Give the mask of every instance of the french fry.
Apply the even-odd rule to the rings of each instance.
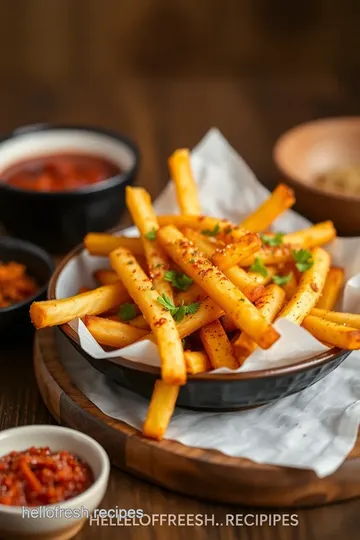
[[[85,324],[90,332],[96,340],[96,341],[102,345],[118,348],[126,347],[146,335],[148,331],[133,327],[127,324],[109,319],[105,319],[100,317],[87,315],[85,318]]]
[[[199,333],[201,341],[210,360],[213,369],[224,367],[231,369],[235,369],[239,366],[234,355],[232,346],[219,320],[216,320],[200,329]]]
[[[131,251],[135,255],[142,255],[144,252],[142,243],[140,238],[133,238],[122,236],[116,236],[106,233],[88,233],[84,239],[84,244],[87,249],[92,255],[101,256],[107,256],[115,249],[119,247],[123,247]]]
[[[336,312],[323,309],[316,308],[311,309],[310,315],[343,325],[344,325],[358,329],[360,329],[360,315],[356,314],[341,312]]]
[[[240,224],[241,227],[252,232],[261,232],[265,230],[283,213],[288,209],[292,207],[295,202],[295,199],[293,190],[283,184],[279,184],[265,202],[261,205]]]
[[[344,269],[339,267],[331,267],[328,274],[322,293],[316,305],[316,307],[320,309],[331,310],[333,309],[337,301],[342,288],[344,283]]]
[[[219,305],[235,323],[237,327],[245,331],[263,348],[268,348],[279,338],[279,334],[261,315],[255,307],[246,297],[222,272],[212,265],[210,261],[197,251],[193,243],[189,240],[173,226],[168,226],[158,230],[158,239],[170,257]]]
[[[280,313],[279,318],[285,318],[300,326],[304,319],[310,312],[318,300],[324,287],[325,282],[330,266],[330,255],[323,248],[317,247],[312,250],[313,265],[303,273],[297,290],[294,296]]]
[[[147,414],[143,427],[143,434],[146,436],[157,440],[161,440],[169,424],[176,405],[176,401],[178,396],[179,390],[179,386],[170,385],[161,380],[156,380]]]
[[[129,321],[128,322],[129,325],[135,327],[135,328],[144,329],[150,331],[150,327],[148,323],[144,317],[142,316],[144,315],[138,315],[138,316],[133,319],[132,319]]]
[[[82,318],[86,315],[96,315],[106,312],[127,301],[129,296],[123,284],[120,281],[111,285],[106,285],[72,297],[61,299],[33,302],[30,308],[30,316],[33,323],[37,329],[64,324],[78,317]]]
[[[195,351],[185,350],[184,353],[185,361],[187,368],[187,372],[190,374],[196,374],[209,371],[212,369],[211,363],[209,358],[205,351]]]
[[[280,287],[275,284],[271,284],[266,287],[264,294],[255,304],[259,311],[268,322],[272,322],[283,307],[285,300],[285,291]],[[257,345],[245,332],[242,332],[238,339],[233,345],[241,349],[241,356],[246,358],[249,355],[256,349]]]
[[[253,302],[262,295],[264,291],[264,287],[256,282],[256,280],[251,278],[244,270],[236,266],[223,271],[226,276],[235,286],[239,288],[248,299]],[[215,243],[206,238],[197,231],[192,230],[188,228],[184,228],[184,235],[195,244],[206,257],[211,260],[216,250],[216,247],[220,245],[215,242]]]
[[[191,167],[190,154],[188,149],[178,149],[172,154],[168,160],[168,164],[171,176],[175,185],[177,198],[181,213],[184,214],[201,215],[201,207],[198,195],[196,183],[193,176]]]
[[[175,304],[178,306],[182,304],[189,304],[203,299],[207,297],[207,295],[197,284],[192,284],[186,291],[182,291],[177,294],[175,300]]]
[[[232,320],[226,315],[223,315],[220,319],[220,321],[226,333],[234,332],[234,331],[238,330],[236,326]]]
[[[230,222],[230,221],[209,216],[187,215],[161,215],[157,217],[159,226],[162,227],[172,225],[179,229],[190,228],[201,232],[206,236],[216,237],[216,239],[221,241],[226,239],[226,243],[236,242],[241,237],[248,232],[248,231]]]
[[[267,266],[266,269],[266,275],[261,274],[256,272],[252,272],[250,271],[247,273],[248,277],[259,285],[265,286],[271,282],[274,275],[275,275],[279,272],[275,266]],[[261,297],[264,292],[264,288],[260,296],[259,294],[259,298]]]
[[[302,230],[284,235],[283,240],[283,244],[290,246],[292,249],[303,248],[310,248],[322,246],[330,242],[336,238],[336,231],[332,222],[330,221],[325,221]]]
[[[258,252],[261,247],[260,237],[254,233],[246,234],[236,242],[231,244],[227,244],[224,248],[216,250],[212,257],[212,262],[222,270],[224,271],[237,265],[243,260],[255,253]]]
[[[171,315],[158,301],[159,294],[154,288],[151,281],[147,277],[134,257],[129,251],[123,248],[118,248],[110,254],[110,263],[121,279],[134,301],[138,306],[151,328],[156,340],[161,361],[161,367],[162,379],[169,384],[184,384],[186,381],[186,368],[184,359],[182,343],[174,320]]]
[[[142,188],[126,186],[126,203],[133,220],[140,232],[146,258],[153,284],[155,288],[160,295],[165,294],[172,302],[173,298],[173,291],[170,283],[164,279],[164,273],[169,269],[168,258],[156,241],[156,234],[159,227],[156,215],[153,209],[150,196],[148,192]],[[153,234],[153,238],[148,237]]]
[[[286,299],[289,300],[294,296],[298,287],[298,285],[296,277],[294,271],[291,271],[291,275],[290,280],[286,283],[282,285],[283,290],[285,291]]]
[[[95,271],[94,274],[93,273],[95,280],[102,285],[106,285],[114,283],[119,281],[119,278],[117,274],[113,270],[107,269],[102,269]]]
[[[319,318],[315,316],[309,315],[303,320],[303,327],[310,332],[313,336],[321,341],[329,343],[334,346],[344,349],[352,350],[356,350],[360,349],[360,330],[346,326],[324,319]]]

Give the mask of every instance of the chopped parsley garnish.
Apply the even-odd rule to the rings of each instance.
[[[206,236],[216,236],[220,231],[220,225],[217,223],[214,227],[213,229],[205,229],[201,231],[202,234]]]
[[[293,276],[293,272],[289,272],[288,274],[283,276],[279,275],[275,275],[272,277],[272,281],[277,285],[281,286],[286,284],[291,280]]]
[[[176,270],[168,270],[170,271],[166,271],[164,275],[164,279],[169,282],[176,288],[182,291],[186,291],[193,283],[193,280],[184,273],[175,271]]]
[[[265,266],[264,265],[263,261],[260,257],[256,257],[254,261],[250,267],[250,271],[258,273],[265,277],[268,275],[268,272]]]
[[[195,258],[194,260],[193,258],[189,260],[190,265],[191,264],[195,263]]]
[[[260,236],[262,243],[271,247],[275,247],[281,245],[283,242],[284,233],[277,233],[274,235],[260,234]]]
[[[145,238],[152,241],[156,240],[156,230],[157,229],[153,228],[145,234]]]
[[[180,322],[185,316],[189,314],[193,314],[197,312],[200,306],[199,302],[192,303],[186,306],[183,303],[179,306],[175,306],[171,300],[163,293],[163,294],[156,299],[167,311],[169,311],[172,316],[176,322]]]
[[[134,319],[137,315],[136,308],[135,304],[129,303],[125,303],[120,306],[119,312],[119,316],[122,322],[123,321],[128,321]]]
[[[299,249],[301,250],[292,250],[291,254],[296,264],[295,265],[299,272],[304,272],[311,268],[313,266],[313,262],[312,253],[304,249]]]

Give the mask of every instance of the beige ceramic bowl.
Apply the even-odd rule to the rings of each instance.
[[[33,446],[39,447],[48,446],[53,451],[66,450],[77,455],[89,464],[94,476],[94,483],[84,492],[78,496],[56,505],[50,505],[42,507],[47,513],[41,517],[31,517],[25,508],[0,505],[0,538],[4,539],[43,540],[67,540],[73,537],[83,526],[87,518],[93,511],[101,503],[107,488],[110,467],[109,460],[105,451],[97,442],[88,436],[79,432],[65,427],[46,425],[36,425],[30,426],[18,427],[0,432],[0,457],[12,451],[21,451]],[[69,510],[68,514],[64,513],[67,508]],[[75,508],[79,516],[75,515]]]
[[[318,120],[300,125],[288,131],[279,138],[275,145],[273,152],[273,157],[279,171],[282,176],[290,186],[294,188],[297,202],[296,209],[315,223],[329,219],[333,221],[340,235],[360,235],[360,196],[337,194],[327,192],[315,185],[315,181],[319,174],[335,169],[355,166],[360,167],[360,117],[339,117]]]

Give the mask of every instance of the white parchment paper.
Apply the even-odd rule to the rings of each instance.
[[[358,380],[360,353],[354,351],[339,368],[307,390],[273,404],[249,411],[230,413],[201,413],[177,409],[166,436],[191,446],[216,449],[232,456],[242,456],[258,462],[313,469],[321,477],[332,473],[338,468],[352,448],[356,439],[360,412],[360,384]],[[268,195],[268,191],[258,182],[250,169],[216,129],[212,129],[192,152],[192,165],[199,188],[204,213],[225,218],[238,222],[256,208]],[[66,367],[73,381],[89,399],[105,413],[140,429],[146,412],[147,402],[108,381],[88,364],[80,355],[69,355]],[[327,349],[305,330],[285,320],[280,320],[275,325],[282,337],[267,352],[258,348],[238,371],[249,371],[293,363]],[[347,280],[340,308],[358,313],[360,306],[360,238],[339,239],[330,246],[334,264],[345,267]],[[60,298],[74,294],[82,286],[93,286],[92,271],[104,266],[104,258],[90,256],[84,252],[64,268],[59,278],[56,294]],[[144,341],[121,350],[121,356],[130,360],[159,365],[157,350],[152,342]],[[105,352],[95,341],[81,321],[73,321],[72,325],[78,330],[81,346],[94,357],[98,358],[119,356],[119,351]],[[307,227],[310,222],[290,210],[276,221],[273,229],[288,232]],[[173,186],[169,184],[154,204],[159,214],[178,213]],[[128,229],[128,235],[136,235],[136,230]]]

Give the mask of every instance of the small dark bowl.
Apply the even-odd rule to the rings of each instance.
[[[28,337],[33,331],[33,327],[30,320],[29,313],[30,306],[33,301],[45,299],[48,285],[50,277],[54,270],[55,266],[50,256],[43,250],[37,246],[27,242],[14,238],[2,237],[0,240],[0,260],[6,262],[14,261],[26,265],[27,273],[32,277],[34,277],[39,287],[36,294],[19,303],[17,303],[5,308],[0,308],[0,330],[1,338],[13,338],[15,335],[17,341],[24,337]]]
[[[231,374],[208,374],[188,375],[187,384],[180,389],[177,405],[181,407],[199,410],[224,411],[259,406],[293,394],[305,389],[320,380],[343,362],[351,352],[343,350],[332,349],[321,354],[314,355],[301,362],[288,366],[256,371]],[[160,368],[117,357],[112,361],[105,359],[95,359],[85,353],[80,345],[78,336],[68,323],[56,329],[59,355],[62,359],[70,354],[69,347],[60,344],[64,342],[63,335],[69,341],[75,358],[78,353],[83,357],[96,369],[121,386],[149,399],[156,379],[160,378]],[[51,279],[48,292],[48,298],[53,299],[74,294],[73,290],[78,288],[82,285],[91,286],[86,269],[87,265],[86,252],[82,244],[67,255],[56,270]],[[69,270],[73,271],[76,264],[79,268],[78,279],[84,281],[75,284],[73,278],[69,279]],[[104,266],[104,262],[100,259],[99,264]]]
[[[111,178],[73,191],[63,192],[36,192],[19,189],[0,181],[0,218],[9,234],[31,241],[43,247],[52,253],[60,254],[66,252],[82,241],[83,237],[90,231],[100,232],[117,225],[125,208],[125,188],[134,182],[139,163],[139,153],[135,144],[125,137],[112,131],[83,126],[47,125],[26,126],[16,130],[0,142],[0,172],[10,165],[28,158],[62,152],[87,153],[104,157],[120,166],[122,173]]]

